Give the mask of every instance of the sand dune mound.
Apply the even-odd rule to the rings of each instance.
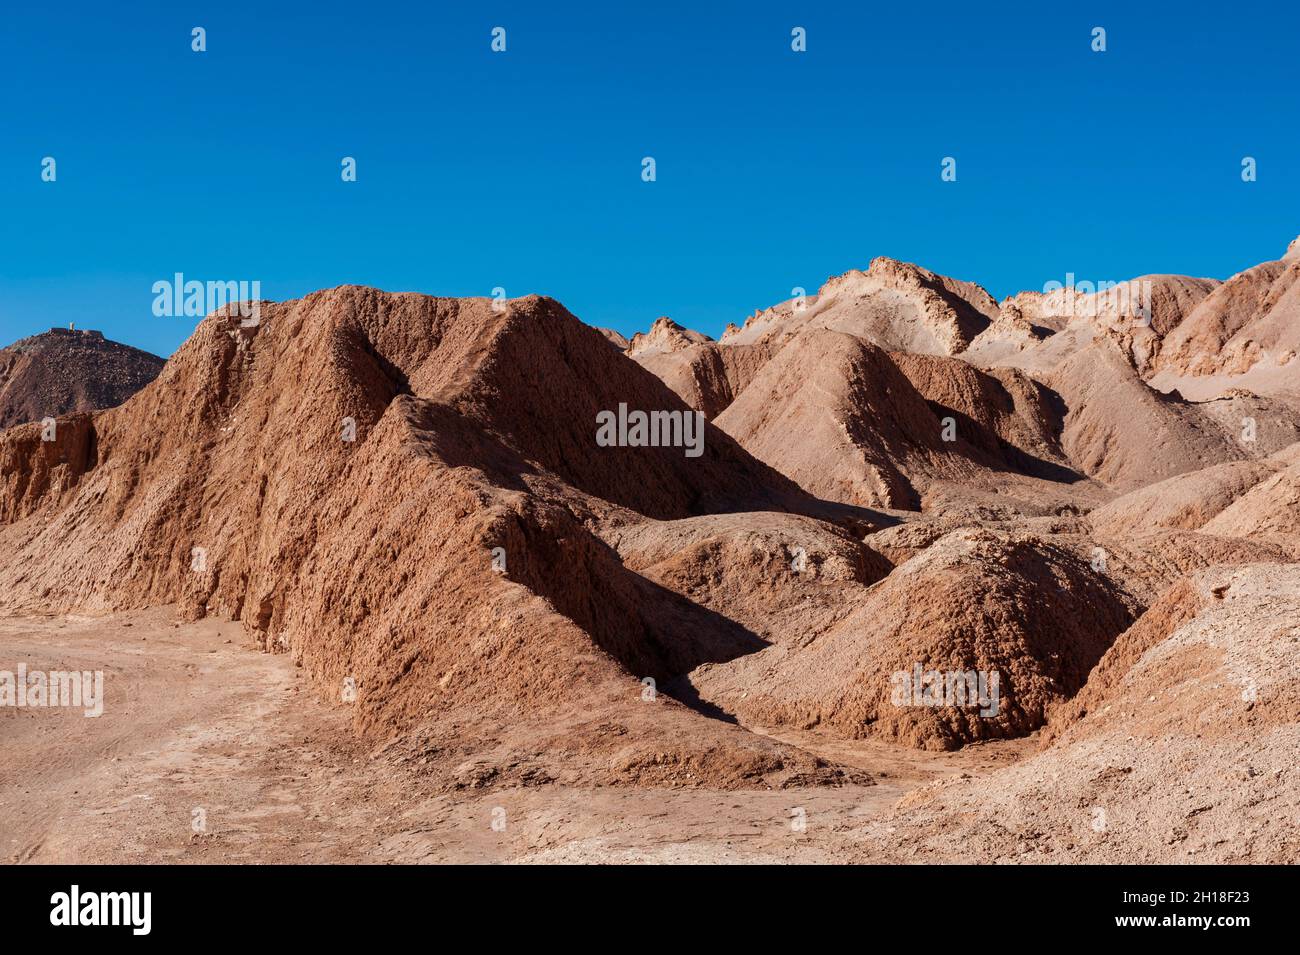
[[[1120,285],[1113,290],[1095,293],[1104,302],[1100,312],[1114,323],[1136,320],[1141,324],[1146,323],[1155,334],[1163,339],[1191,313],[1194,308],[1223,283],[1216,280],[1176,275],[1143,275]]]
[[[887,353],[859,336],[813,328],[795,337],[763,368],[743,394],[717,420],[718,427],[734,437],[747,450],[818,497],[858,505],[910,510],[957,507],[983,493],[986,505],[1010,513],[1038,513],[1076,504],[1082,475],[1066,466],[1055,437],[1058,413],[1053,395],[1024,376],[1005,372],[1002,380],[955,360]]]
[[[1144,654],[1167,639],[1182,626],[1195,617],[1205,607],[1205,600],[1193,577],[1181,577],[1166,589],[1162,594],[1108,649],[1090,675],[1087,683],[1080,692],[1051,711],[1049,722],[1043,733],[1043,742],[1048,743],[1058,740],[1064,731],[1094,710],[1101,711],[1107,708],[1118,694],[1120,685]]]
[[[634,573],[583,523],[630,508],[650,516],[676,517],[716,508],[809,499],[709,425],[701,455],[687,458],[682,447],[598,447],[596,413],[619,406],[687,411],[675,394],[550,300],[532,297],[497,311],[488,300],[449,300],[344,287],[281,305],[264,304],[257,325],[221,313],[205,320],[156,381],[121,409],[60,421],[58,446],[34,440],[31,426],[0,434],[0,460],[5,461],[3,512],[19,519],[0,530],[5,608],[93,611],[177,602],[188,617],[218,615],[240,620],[270,649],[289,650],[326,687],[349,687],[363,731],[424,739],[441,764],[481,750],[526,769],[525,752],[576,746],[616,779],[625,772],[682,783],[772,780],[820,771],[818,762],[653,696],[667,715],[651,719],[641,684],[759,648],[762,642],[740,625]],[[525,713],[540,717],[534,730],[512,731]]]
[[[932,516],[928,515],[874,532],[866,539],[871,548],[896,565],[904,564],[954,532],[988,530],[999,534],[1029,535],[1068,551],[1096,573],[1107,578],[1131,608],[1144,609],[1178,579],[1212,566],[1291,561],[1297,557],[1296,549],[1279,536],[1245,539],[1171,528],[1159,528],[1113,533],[1092,528],[1090,519],[1072,515],[1029,517],[1018,516],[1000,517],[977,512],[953,510]]]
[[[1187,394],[1196,386],[1196,379],[1206,379],[1207,387],[1218,392],[1229,386],[1245,387],[1260,393],[1300,394],[1300,365],[1295,365],[1300,348],[1300,257],[1289,252],[1282,260],[1262,264],[1235,275],[1206,297],[1166,339],[1155,366],[1161,387],[1178,386]]]
[[[1026,734],[1043,724],[1049,706],[1075,693],[1112,641],[1133,619],[1130,601],[1110,581],[1068,550],[1035,536],[970,529],[948,535],[886,577],[845,620],[812,641],[794,645],[776,645],[726,664],[703,666],[690,677],[702,698],[757,725],[811,728],[843,738],[882,737],[925,749],[950,749],[972,741]],[[955,694],[928,701],[914,674],[985,674],[986,687],[996,680],[1000,700],[994,705],[960,705]]]
[[[1232,284],[1175,275],[1147,275],[1087,294],[1079,286],[1015,296],[998,305],[981,288],[891,260],[878,258],[867,272],[851,272],[829,281],[814,298],[784,302],[729,330],[717,344],[660,323],[643,339],[640,360],[692,406],[713,410],[730,433],[759,457],[819,496],[835,500],[907,508],[947,509],[958,507],[962,497],[1005,516],[1092,507],[1098,502],[1083,476],[1123,492],[1216,464],[1262,458],[1300,438],[1296,406],[1286,398],[1237,390],[1195,402],[1147,383],[1165,346]],[[912,409],[912,419],[880,423],[874,431],[909,434],[908,449],[883,434],[856,435],[852,405],[864,399],[845,383],[831,386],[831,422],[802,433],[794,421],[800,417],[780,396],[813,391],[800,388],[791,369],[807,359],[783,352],[813,347],[817,331],[838,331],[891,350],[891,358],[940,420],[951,415],[960,423],[958,442],[937,449]],[[847,459],[833,474],[814,474],[813,459],[822,453]],[[723,417],[756,381],[767,390]],[[1012,476],[991,490],[984,469]],[[1022,477],[1040,478],[1048,484],[1023,484]]]
[[[532,464],[588,493],[654,517],[681,517],[694,513],[781,507],[802,496],[799,489],[750,457],[706,420],[698,453],[686,446],[650,447],[600,446],[594,439],[598,415],[626,406],[630,411],[692,413],[657,377],[601,347],[591,331],[552,301],[533,298],[515,301],[509,315],[485,335],[486,357],[477,352],[430,355],[424,366],[439,369],[435,384],[454,383],[456,391],[441,400],[502,438]],[[449,364],[452,357],[464,364],[456,369]],[[421,386],[421,379],[412,377],[412,388]]]
[[[689,349],[695,345],[713,343],[710,337],[686,328],[665,315],[655,320],[648,332],[635,334],[628,346],[629,357],[634,357]]]
[[[1022,292],[1001,302],[999,320],[976,339],[963,357],[978,365],[1011,365],[1040,376],[1050,374],[1054,368],[1101,334],[1114,340],[1144,378],[1151,373],[1166,336],[1221,284],[1216,281],[1178,275],[1152,274],[1092,290],[1090,285],[1068,286],[1047,293]]]
[[[906,509],[959,507],[961,497],[1006,516],[1093,507],[1098,502],[1084,476],[1123,492],[1218,463],[1261,458],[1300,438],[1295,407],[1280,400],[1239,391],[1208,402],[1192,402],[1152,387],[1144,380],[1166,339],[1219,290],[1216,281],[1172,275],[1147,275],[1088,295],[1070,287],[1047,294],[1023,293],[999,307],[981,289],[890,260],[876,260],[871,269],[830,280],[813,300],[785,302],[729,330],[720,343],[695,341],[665,326],[645,338],[643,362],[691,405],[716,410],[721,427],[759,457],[821,498]],[[933,424],[894,401],[888,413],[904,416],[884,422],[880,407],[865,415],[856,407],[868,400],[850,384],[855,375],[885,382],[888,376],[848,369],[836,357],[828,368],[792,370],[809,360],[785,351],[829,348],[813,331],[836,331],[891,349],[891,359],[938,419],[956,418],[959,440],[935,446]],[[1024,325],[1026,348],[1015,355],[1004,349],[1006,323]],[[820,417],[808,407],[814,392],[826,389],[820,421],[803,430],[796,419]],[[819,473],[813,462],[825,454],[844,459],[842,467]],[[988,481],[988,471],[1010,476],[1000,483]],[[799,384],[821,374],[817,389]],[[757,382],[765,393],[743,398]],[[800,394],[796,410],[783,396]],[[1024,484],[1025,477],[1049,482]]]
[[[806,330],[827,329],[850,334],[891,350],[939,355],[959,354],[998,316],[998,304],[978,285],[942,276],[911,264],[879,256],[865,272],[854,270],[829,280],[815,296],[790,300],[754,313],[741,328],[732,324],[719,343],[663,317],[657,320],[648,333],[634,335],[627,354],[660,377],[683,400],[714,418],[727,408],[754,379],[765,363]]]
[[[1300,551],[1300,462],[1291,464],[1264,478],[1211,518],[1202,528],[1207,533],[1240,537],[1255,540],[1276,540]]]
[[[1084,320],[1064,324],[1060,330],[1028,337],[1016,334],[1008,334],[1004,328],[993,328],[974,343],[961,357],[983,368],[1009,367],[1018,369],[1040,381],[1047,381],[1059,366],[1100,337],[1105,336],[1105,331],[1092,322]]]
[[[1200,405],[1160,393],[1147,385],[1117,346],[1107,339],[1098,339],[1058,366],[1047,381],[1068,407],[1060,444],[1078,470],[1124,491],[1220,463],[1264,457],[1300,438],[1293,413],[1269,400],[1248,395]]]
[[[1078,316],[1080,302],[1085,301],[1086,296],[1075,287],[1067,286],[1047,292],[1025,290],[1005,298],[999,305],[1000,316],[1004,318],[1015,318],[1040,328],[1049,334],[1058,332]]]
[[[331,495],[382,421],[404,439],[446,454],[448,467],[483,467],[502,486],[523,490],[561,478],[577,489],[652,516],[670,517],[745,506],[747,494],[770,506],[799,491],[707,424],[700,457],[687,457],[683,447],[597,447],[596,414],[619,407],[688,411],[657,379],[608,348],[603,339],[548,299],[524,299],[500,314],[485,300],[449,300],[341,287],[296,302],[264,306],[261,325],[244,328],[236,318],[208,318],[138,400],[93,419],[98,461],[69,515],[30,531],[33,562],[51,564],[61,554],[80,568],[60,585],[80,601],[120,604],[174,598],[177,579],[198,539],[230,522],[249,545],[269,550],[318,525],[320,501]],[[418,410],[468,433],[463,448],[441,434],[411,435],[414,405],[396,399],[419,396]],[[87,538],[74,547],[60,542],[70,534]],[[106,555],[121,532],[120,549]]]
[[[717,419],[717,425],[757,457],[819,497],[860,505],[918,509],[922,498],[914,479],[940,471],[956,474],[975,472],[980,451],[958,434],[953,451],[943,439],[943,424],[885,351],[856,336],[814,328],[797,337],[766,365],[742,395]]]
[[[1098,666],[1097,679],[1054,719],[1053,735],[1080,741],[1118,724],[1153,735],[1173,727],[1215,735],[1247,725],[1296,723],[1300,691],[1287,677],[1300,671],[1294,661],[1277,659],[1300,641],[1300,620],[1295,615],[1300,565],[1254,564],[1233,567],[1213,567],[1177,581],[1147,613],[1117,639]],[[1162,706],[1151,706],[1151,691],[1144,684],[1164,691],[1191,682]],[[1246,633],[1246,628],[1259,628],[1259,634]],[[1270,608],[1281,616],[1269,618]]]
[[[722,346],[706,337],[682,328],[666,318],[660,318],[648,333],[636,335],[627,351],[628,356],[656,375],[689,406],[703,412],[710,421],[723,411],[748,384],[775,350],[768,344]]]
[[[760,343],[779,346],[806,328],[825,328],[863,337],[887,349],[949,356],[963,351],[997,314],[997,303],[979,286],[932,273],[918,266],[878,256],[865,273],[856,269],[827,281],[815,297],[799,303],[789,302],[751,317],[742,328],[731,330],[721,339],[723,346]]]
[[[668,522],[651,522],[623,527],[613,534],[614,544],[627,568],[658,584],[740,624],[766,643],[805,639],[843,618],[863,595],[867,586],[888,575],[893,565],[852,534],[819,520],[774,512],[707,516]]]
[[[0,350],[0,429],[79,411],[89,411],[113,407],[122,403],[155,378],[165,363],[162,358],[129,346],[105,339],[100,332],[55,328],[47,332],[23,339]]]
[[[1150,604],[1178,579],[1213,566],[1268,562],[1285,562],[1293,559],[1293,552],[1279,543],[1265,539],[1241,539],[1196,531],[1158,529],[1130,536],[1109,537],[1100,535],[1077,538],[1062,534],[1054,539],[1064,546],[1074,546],[1079,556],[1096,565],[1117,586],[1143,607]]]
[[[1277,471],[1280,465],[1268,459],[1243,461],[1233,461],[1181,474],[1127,493],[1090,512],[1087,521],[1099,533],[1115,536],[1133,534],[1160,528],[1197,530],[1262,480]]]
[[[291,649],[324,685],[341,686],[354,679],[359,726],[378,737],[398,735],[414,759],[446,767],[461,786],[548,781],[562,767],[561,782],[646,782],[679,785],[780,785],[794,773],[814,780],[819,762],[698,716],[654,688],[702,658],[726,659],[761,645],[743,629],[623,569],[614,554],[582,528],[567,510],[523,495],[502,495],[474,473],[425,463],[423,485],[411,496],[410,474],[389,468],[381,490],[410,496],[408,505],[395,511],[381,498],[369,498],[364,509],[348,510],[347,495],[331,509],[342,523],[328,549],[317,546],[307,555],[301,591],[285,593],[282,607],[272,602],[265,640]],[[493,569],[498,554],[506,572]]]
[[[1070,323],[1084,321],[1103,327],[1144,325],[1161,338],[1180,324],[1187,315],[1222,283],[1216,280],[1169,274],[1147,274],[1132,279],[1095,288],[1090,284],[1066,286],[1047,292],[1022,292],[1005,300],[999,308],[1053,331],[1060,331]]]
[[[1149,377],[1167,336],[1180,326],[1192,311],[1220,285],[1217,281],[1172,275],[1148,275],[1122,283],[1110,289],[1094,293],[1087,314],[1118,342],[1143,378]]]
[[[1294,649],[1300,637],[1300,566],[1260,565],[1207,570],[1178,585],[1115,643],[1097,674],[1102,679],[1087,699],[1086,714],[1065,710],[1058,717],[1067,723],[1056,743],[1037,756],[982,778],[977,786],[960,779],[933,784],[908,796],[896,812],[852,834],[891,861],[923,861],[930,858],[976,862],[1289,862],[1300,848],[1292,818],[1300,808],[1293,755],[1300,744],[1300,673]]]
[[[1059,444],[1063,409],[1052,391],[1015,369],[993,369],[985,373],[960,359],[892,352],[891,358],[940,418],[955,415],[959,430],[984,449],[1029,473],[1041,472],[1043,476],[1061,476],[1070,465]]]
[[[993,366],[1003,364],[1026,364],[1016,360],[1023,353],[1036,354],[1036,347],[1053,335],[1056,329],[1038,324],[1024,316],[1014,305],[1004,302],[999,313],[990,325],[978,334],[961,354],[964,359],[979,366]]]

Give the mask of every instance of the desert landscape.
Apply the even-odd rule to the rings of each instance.
[[[977,284],[885,257],[730,325],[717,341],[663,316],[632,339],[585,323],[552,298],[446,298],[352,286],[214,311],[166,362],[88,331],[51,330],[0,352],[0,840],[8,863],[473,862],[1296,863],[1300,844],[1300,238],[1278,256],[1224,280],[1149,274],[1100,290],[1027,291],[998,301]],[[56,703],[54,673],[102,674],[102,692],[76,706]]]

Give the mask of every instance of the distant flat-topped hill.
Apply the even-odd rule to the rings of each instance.
[[[156,378],[165,363],[164,359],[150,353],[107,339],[98,331],[55,328],[47,332],[26,338],[0,350],[0,429],[72,412],[99,410],[119,405]]]

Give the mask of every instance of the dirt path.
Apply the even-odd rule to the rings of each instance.
[[[177,626],[166,608],[112,618],[0,619],[0,670],[104,670],[106,698],[102,717],[86,719],[81,710],[0,707],[0,859],[9,862],[142,862],[733,861],[829,861],[860,857],[852,832],[914,787],[943,774],[982,771],[1014,759],[1016,748],[976,748],[956,754],[925,754],[872,743],[831,745],[812,738],[781,737],[872,772],[878,785],[837,789],[729,792],[622,788],[578,791],[554,786],[445,793],[430,791],[426,783],[354,737],[346,704],[323,702],[288,658],[256,652],[236,624],[205,621]]]

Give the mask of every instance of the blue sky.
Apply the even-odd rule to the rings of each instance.
[[[264,298],[285,299],[346,282],[448,295],[549,293],[585,321],[632,333],[663,313],[716,336],[727,323],[884,253],[983,284],[998,297],[1073,274],[1095,282],[1164,271],[1221,277],[1279,255],[1300,230],[1300,72],[1295,4],[1180,4],[1169,14],[1134,3],[882,4],[778,3],[509,4],[223,3],[10,4],[0,34],[0,335],[4,342],[71,321],[165,356],[187,338],[196,320],[153,316],[151,285],[161,279],[260,280]],[[340,181],[341,157],[357,158],[358,181]],[[1241,182],[1243,156],[1257,158],[1258,182]],[[507,52],[490,52],[492,27],[506,27]],[[807,28],[807,53],[790,50],[792,27]],[[1092,27],[1107,29],[1107,53],[1090,51]],[[942,157],[957,158],[957,182],[940,181]],[[191,52],[192,27],[207,29],[207,53]],[[641,181],[641,157],[656,157],[657,182]],[[42,157],[57,159],[57,182],[41,182]]]

